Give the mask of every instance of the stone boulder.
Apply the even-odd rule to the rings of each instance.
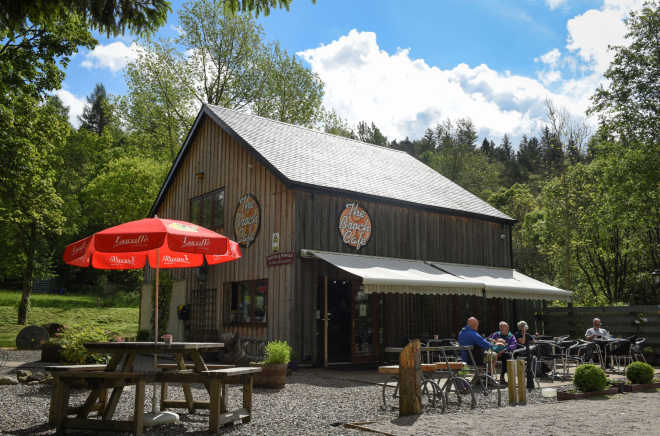
[[[7,375],[3,376],[0,376],[0,385],[15,385],[19,383],[20,382],[16,379],[10,376],[5,376]]]
[[[30,382],[34,382],[34,381],[38,382],[45,379],[46,377],[46,375],[44,373],[40,372],[36,372],[27,377],[27,381]]]
[[[32,372],[27,370],[17,370],[16,374],[17,378],[25,377],[29,377],[31,374],[32,376]]]

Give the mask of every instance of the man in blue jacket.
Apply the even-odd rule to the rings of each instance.
[[[468,319],[467,324],[461,331],[458,336],[459,345],[464,346],[476,346],[484,348],[486,350],[490,350],[491,346],[490,342],[477,333],[479,326],[479,321],[473,317]],[[480,366],[483,364],[483,354],[480,349],[475,353],[474,347],[472,353],[477,365]],[[462,357],[464,363],[469,363],[467,351],[462,351]]]

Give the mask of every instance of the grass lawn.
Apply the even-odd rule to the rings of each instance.
[[[96,307],[96,295],[68,295],[62,296],[38,294],[31,296],[31,308],[28,314],[28,325],[40,325],[51,322],[59,323],[64,325],[73,324],[85,324],[99,326],[109,330],[117,330],[124,336],[135,337],[138,328],[139,314],[139,307]],[[0,291],[0,347],[15,347],[15,339],[20,330],[26,326],[16,326],[17,314],[17,304],[20,298],[20,292],[12,291]],[[130,302],[121,303],[122,298],[117,298],[113,304],[110,299],[107,305],[132,305],[133,299],[129,298]]]

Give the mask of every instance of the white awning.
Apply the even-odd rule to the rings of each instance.
[[[365,293],[402,293],[425,294],[470,295],[483,296],[484,282],[482,282],[458,277],[440,270],[421,261],[408,260],[330,252],[311,250],[302,250],[302,257],[322,259],[350,273],[363,278],[363,285]]]
[[[512,269],[464,265],[434,262],[427,262],[431,265],[455,276],[468,280],[483,282],[485,284],[486,298],[536,299],[570,301],[572,293],[549,285],[522,274]]]

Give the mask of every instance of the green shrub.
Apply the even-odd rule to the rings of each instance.
[[[82,343],[88,342],[123,342],[123,338],[120,337],[118,332],[114,331],[105,330],[99,327],[84,325],[69,325],[62,328],[60,332],[56,334],[58,343],[62,346],[62,350],[61,354],[68,363],[79,364],[84,364],[107,363],[109,360],[109,354],[89,353]]]
[[[654,371],[653,367],[645,363],[641,362],[633,362],[627,367],[625,372],[627,379],[634,384],[648,384],[652,382],[654,375]]]
[[[144,342],[152,340],[151,339],[151,331],[150,331],[146,329],[139,329],[137,332],[136,337],[136,341],[140,342]]]
[[[642,349],[642,353],[644,356],[648,356],[654,354],[654,353],[653,349],[649,347],[646,347]]]
[[[276,341],[272,341],[267,344],[265,348],[266,356],[264,363],[269,364],[289,364],[292,349],[286,342]]]
[[[599,367],[592,364],[585,364],[577,367],[574,375],[573,382],[577,389],[583,392],[588,392],[604,390],[607,383],[607,378],[605,373],[602,368]]]

